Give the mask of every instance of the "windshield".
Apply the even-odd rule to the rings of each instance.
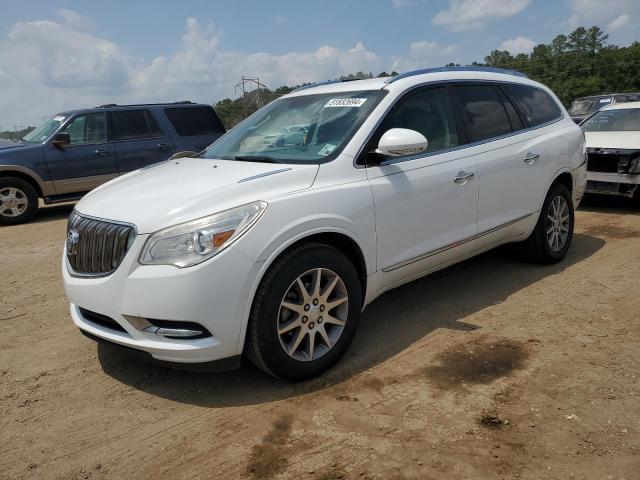
[[[587,100],[575,100],[572,104],[570,110],[570,115],[586,115],[589,111],[590,107],[594,104],[594,99],[589,99]]]
[[[25,136],[22,140],[23,140],[29,143],[40,143],[44,141],[52,135],[59,127],[65,119],[67,117],[63,114],[57,114],[57,115],[48,120],[37,128]]]
[[[283,163],[322,163],[335,158],[378,103],[386,92],[378,90],[374,91],[346,92],[300,96],[279,99],[259,110],[227,133],[211,146],[204,154],[204,158],[210,158],[264,161]]]
[[[608,131],[640,131],[640,108],[618,109],[600,111],[584,122],[581,127],[585,132]]]

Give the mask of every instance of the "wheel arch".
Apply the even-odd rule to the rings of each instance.
[[[19,178],[29,183],[33,187],[40,198],[44,198],[44,194],[45,190],[44,183],[35,173],[26,168],[10,167],[8,168],[0,166],[0,178],[12,177]]]
[[[565,185],[568,189],[571,195],[573,195],[574,183],[573,175],[569,169],[561,169],[556,172],[543,195],[539,205],[539,211],[541,210],[545,200],[547,196],[551,190],[556,184],[561,183]]]
[[[338,249],[350,259],[356,270],[361,283],[363,303],[366,297],[368,272],[366,259],[363,247],[350,233],[340,229],[333,229],[313,230],[293,237],[284,243],[269,256],[257,275],[250,292],[243,317],[243,323],[238,345],[238,352],[241,353],[244,348],[250,313],[260,283],[273,264],[284,254],[303,243],[316,242],[331,246]]]

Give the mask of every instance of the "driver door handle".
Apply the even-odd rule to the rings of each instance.
[[[529,165],[533,165],[537,159],[538,160],[540,157],[540,155],[529,152],[530,153],[527,153],[523,160],[524,162],[525,163]]]
[[[460,171],[457,175],[453,180],[455,184],[461,185],[465,185],[468,181],[474,177],[474,173],[473,172],[469,173],[468,172]]]
[[[161,149],[160,150],[169,148],[169,145],[165,143],[158,143],[157,145],[157,149]]]
[[[96,149],[95,152],[96,155],[100,156],[104,156],[108,153],[103,149]]]

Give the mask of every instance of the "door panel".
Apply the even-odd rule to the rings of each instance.
[[[453,255],[463,255],[477,231],[476,219],[478,186],[474,157],[463,157],[460,150],[431,157],[391,165],[372,168],[368,170],[375,204],[378,266],[384,273],[384,284],[395,283],[403,278],[428,270],[448,260]],[[463,184],[456,183],[455,179],[463,172],[474,175]]]
[[[467,82],[455,86],[456,95],[461,114],[465,122],[469,141],[473,142],[468,148],[468,152],[474,155],[477,164],[479,188],[478,197],[478,230],[480,234],[511,224],[529,215],[537,209],[537,200],[542,177],[540,164],[544,159],[535,138],[536,133],[523,131],[523,123],[515,108],[504,96],[494,83],[488,82],[479,83]],[[496,237],[513,235],[513,229],[507,229],[485,238],[495,242]]]
[[[484,232],[524,217],[536,211],[543,187],[543,163],[547,161],[549,157],[535,138],[527,140],[520,139],[521,134],[511,137],[486,144],[484,151],[480,151],[476,154],[479,176],[478,221],[479,232]],[[536,154],[540,156],[525,162],[525,158],[535,157]]]
[[[81,114],[71,118],[61,132],[69,133],[72,144],[61,149],[49,145],[45,146],[45,155],[49,171],[57,194],[64,194],[86,192],[113,178],[119,174],[114,145],[107,141],[106,113],[96,113],[94,114]]]
[[[121,141],[116,142],[116,150],[120,175],[167,159],[172,155],[173,149],[172,142],[164,136],[159,138]]]
[[[478,186],[475,159],[457,146],[461,143],[459,123],[454,114],[445,86],[429,86],[408,92],[396,104],[381,124],[366,147],[365,152],[373,151],[383,133],[391,128],[405,128],[414,130],[424,135],[428,142],[427,150],[420,154],[404,157],[378,158],[378,164],[367,168],[375,205],[378,269],[382,271],[380,288],[384,289],[443,263],[470,248],[477,229],[476,223]],[[367,162],[377,160],[366,153]]]

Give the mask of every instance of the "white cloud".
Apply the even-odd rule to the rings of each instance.
[[[408,56],[397,56],[393,57],[393,62],[392,69],[400,72],[415,69],[437,66],[441,66],[455,60],[453,54],[458,50],[458,46],[454,44],[444,45],[434,42],[424,40],[410,43]]]
[[[489,22],[496,19],[507,18],[512,16],[524,10],[532,0],[449,0],[449,9],[438,11],[433,20],[433,24],[447,27],[453,31],[462,31],[482,28]]]
[[[610,30],[617,30],[625,27],[629,24],[630,20],[630,15],[625,13],[626,14],[622,14],[613,20],[607,25],[607,29]]]
[[[86,22],[74,24],[73,15],[67,13],[62,21],[41,20],[17,23],[6,38],[0,40],[0,93],[0,123],[38,123],[43,116],[67,109],[110,103],[191,100],[211,103],[222,98],[235,95],[233,87],[242,75],[259,75],[262,82],[272,88],[330,79],[358,71],[378,72],[384,69],[380,58],[360,42],[346,50],[325,44],[313,51],[275,54],[265,52],[245,53],[220,49],[221,31],[211,24],[203,26],[193,18],[188,18],[180,46],[175,53],[147,60],[134,57],[117,43],[85,31]]]
[[[91,28],[93,24],[88,18],[74,11],[67,9],[61,9],[57,11],[57,15],[62,19],[63,24],[71,28],[78,30],[87,30]]]
[[[620,39],[624,42],[631,41],[637,39],[637,28],[634,28],[634,23],[629,20],[640,17],[640,3],[636,0],[572,0],[571,7],[571,15],[567,22],[568,28],[573,29],[579,26],[589,27],[593,25],[599,26],[602,28],[606,27],[607,31],[616,35],[615,39]]]
[[[529,38],[520,36],[503,41],[499,48],[501,50],[506,50],[515,55],[522,53],[530,53],[536,45],[536,42]]]

